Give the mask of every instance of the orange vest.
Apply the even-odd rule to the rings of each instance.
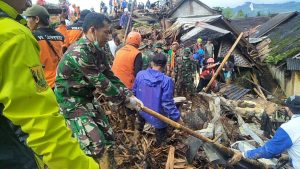
[[[64,47],[68,47],[70,45],[69,42],[68,34],[67,27],[66,25],[60,24],[55,30],[60,33],[64,36]]]
[[[140,52],[138,49],[133,46],[129,45],[125,45],[125,46],[118,50],[115,57],[112,68],[112,70],[117,77],[123,82],[128,89],[132,89],[133,83],[135,79],[134,72],[134,62],[137,56]]]
[[[74,24],[67,27],[68,37],[69,45],[71,45],[82,37],[83,35],[82,27],[83,21],[79,20],[78,22]]]
[[[50,28],[40,28],[42,29],[38,29],[33,33],[36,38],[40,47],[40,60],[44,68],[45,77],[48,84],[52,89],[55,86],[56,70],[61,57],[63,56],[62,49],[64,39],[63,35],[56,31]],[[51,48],[48,42],[49,42],[52,46]],[[47,43],[46,39],[47,37],[48,41]]]

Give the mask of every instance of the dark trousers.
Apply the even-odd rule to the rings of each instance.
[[[155,128],[156,143],[155,146],[158,147],[166,140],[167,134],[167,127],[163,128]],[[138,114],[137,122],[138,120],[137,125],[138,123],[138,128],[137,128],[139,132],[142,132],[144,128],[144,126],[146,122],[144,118],[139,115]]]
[[[0,168],[3,169],[38,169],[37,163],[36,163],[33,151],[24,144],[26,143],[21,143],[20,139],[21,140],[25,141],[25,138],[23,137],[24,133],[23,133],[9,122],[9,120],[3,116],[0,111]]]
[[[206,79],[200,78],[200,82],[198,84],[197,88],[197,92],[203,91],[201,90],[205,87],[206,87],[210,80],[211,79]]]

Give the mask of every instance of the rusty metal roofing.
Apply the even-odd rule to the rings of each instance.
[[[294,58],[289,58],[285,61],[287,61],[287,70],[294,71],[300,71],[300,59]]]

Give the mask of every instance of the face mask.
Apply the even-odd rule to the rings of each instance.
[[[94,38],[93,45],[98,49],[100,50],[101,48],[96,35],[96,33],[95,31]]]

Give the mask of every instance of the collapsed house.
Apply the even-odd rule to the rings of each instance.
[[[277,81],[281,88],[287,96],[295,95],[300,93],[300,47],[299,49],[300,41],[299,35],[300,31],[300,24],[299,22],[300,16],[298,12],[290,12],[286,13],[282,13],[275,16],[267,22],[260,27],[251,37],[253,44],[255,44],[258,51],[258,55],[256,58],[260,60],[261,62],[265,62],[273,77]]]
[[[167,42],[174,41],[178,41],[184,47],[190,47],[195,44],[197,38],[201,38],[206,42],[209,38],[213,41],[215,48],[215,55],[217,58],[221,58],[225,56],[239,35],[239,31],[226,19],[221,15],[217,11],[210,8],[208,6],[197,0],[183,0],[178,3],[175,8],[168,12],[167,16],[169,20],[162,23],[167,25],[169,21],[174,22],[170,27],[166,29],[164,33],[164,37]],[[248,42],[245,38],[242,38],[233,53],[235,66],[242,68],[249,68],[256,67],[255,61],[252,59],[251,55],[256,53],[255,47]]]

